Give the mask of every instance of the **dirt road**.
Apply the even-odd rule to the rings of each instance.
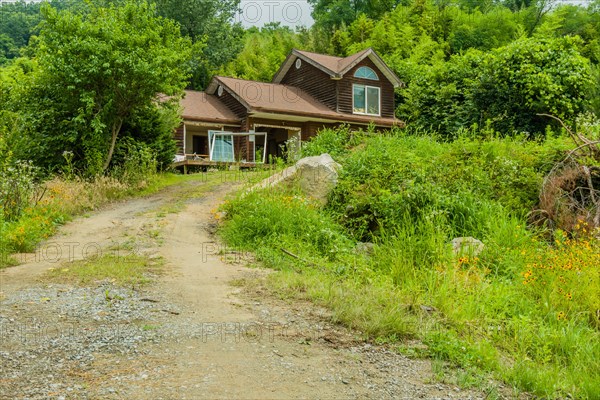
[[[246,256],[224,248],[211,233],[214,229],[214,209],[236,185],[226,182],[201,191],[206,182],[198,180],[167,189],[153,196],[114,204],[65,225],[57,236],[41,246],[35,254],[22,255],[23,265],[0,271],[0,398],[107,399],[182,399],[223,398],[247,399],[442,398],[484,398],[485,394],[434,381],[429,361],[409,359],[388,350],[362,341],[359,334],[331,324],[326,311],[305,303],[286,302],[268,296],[262,288],[267,271],[244,267]],[[107,280],[84,286],[47,280],[45,273],[50,268],[68,268],[69,261],[104,251],[142,254],[152,260],[165,260],[165,271],[147,286],[123,287]],[[174,206],[181,198],[190,198],[184,203]]]

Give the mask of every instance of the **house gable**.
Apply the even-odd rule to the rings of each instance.
[[[402,84],[400,80],[376,53],[369,48],[344,58],[307,52],[294,49],[289,55],[273,78],[273,83],[283,83],[297,87],[307,92],[336,112],[347,114],[379,116],[386,118],[394,118],[395,110],[394,89]],[[380,89],[367,89],[372,93],[379,93],[378,113],[367,114],[354,112],[353,85],[359,85],[358,90],[366,90],[366,86]],[[372,80],[355,77],[355,71],[364,66],[368,67],[374,71],[378,79]]]
[[[273,78],[272,83],[280,83],[284,78],[293,68],[297,59],[299,59],[312,65],[329,75],[331,79],[341,79],[355,66],[366,58],[370,59],[380,72],[394,87],[398,87],[403,84],[400,80],[371,47],[344,58],[303,51],[294,49],[290,52],[280,68]]]
[[[301,61],[298,69],[294,64],[283,78],[280,83],[300,88],[308,93],[320,101],[332,110],[337,111],[337,81],[330,78],[329,74],[309,63]]]
[[[239,98],[235,91],[235,88],[230,88],[222,82],[223,77],[215,76],[208,85],[206,92],[216,97],[220,101],[237,116],[240,118],[245,118],[250,108],[248,104],[244,100]]]
[[[395,99],[394,86],[383,74],[376,64],[370,58],[365,58],[351,67],[338,82],[338,112],[343,113],[353,114],[353,85],[365,85],[380,88],[380,117],[394,118],[395,113]],[[373,80],[355,77],[354,75],[357,70],[364,66],[371,68],[378,75],[378,80]]]

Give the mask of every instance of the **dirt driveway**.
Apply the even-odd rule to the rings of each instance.
[[[211,233],[215,230],[214,210],[227,194],[238,186],[231,182],[211,183],[198,179],[165,190],[153,196],[117,203],[67,224],[34,254],[22,255],[23,265],[0,271],[0,398],[105,399],[175,399],[230,398],[241,399],[343,399],[486,398],[485,394],[434,381],[430,361],[410,359],[361,340],[359,334],[331,324],[326,311],[306,303],[285,302],[268,296],[262,288],[268,271],[246,268],[245,263],[247,256],[224,248]],[[67,268],[70,260],[105,251],[142,254],[150,260],[164,260],[164,271],[148,285],[127,287],[105,280],[84,286],[46,280],[48,268]]]

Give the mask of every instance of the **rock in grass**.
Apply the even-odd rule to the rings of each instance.
[[[279,173],[274,175],[255,186],[253,189],[271,187],[281,184],[298,184],[304,195],[312,198],[318,201],[321,205],[325,205],[330,192],[334,189],[338,181],[338,172],[341,167],[329,154],[323,154],[319,156],[307,157],[300,160],[293,166],[287,168]]]
[[[374,244],[369,242],[358,242],[355,247],[355,253],[360,254],[368,256],[372,255],[374,251]]]
[[[476,256],[480,254],[483,250],[485,246],[481,241],[472,237],[457,237],[459,238],[454,238],[451,242],[453,249],[454,254],[460,256],[466,255],[469,256]]]

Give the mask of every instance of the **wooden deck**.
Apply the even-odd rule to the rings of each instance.
[[[186,174],[188,170],[188,167],[201,167],[202,169],[215,168],[222,168],[229,167],[233,166],[241,168],[266,168],[270,166],[264,163],[244,162],[234,162],[212,161],[204,159],[187,159],[180,161],[174,162],[170,165],[176,169],[182,169],[183,173]]]

